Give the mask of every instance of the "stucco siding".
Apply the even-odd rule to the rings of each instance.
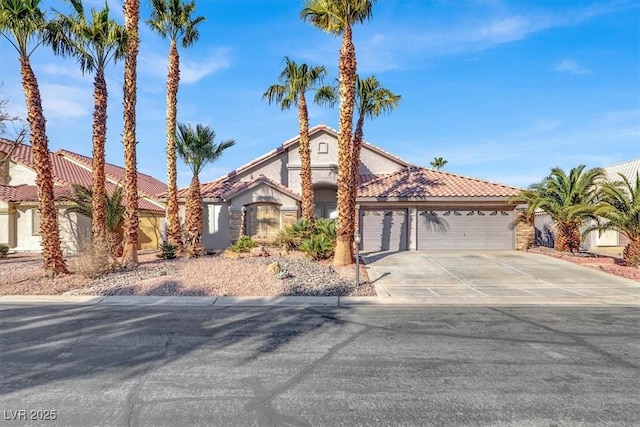
[[[21,164],[13,162],[10,162],[9,169],[8,185],[16,186],[19,185],[35,185],[36,179],[36,173],[31,169]]]
[[[202,243],[205,250],[214,250],[223,249],[230,246],[230,220],[229,203],[224,203],[216,204],[210,203],[203,207]]]
[[[139,211],[139,226],[138,233],[139,249],[144,250],[153,250],[158,249],[162,240],[162,234],[164,230],[166,220],[163,213],[159,212],[145,211]]]
[[[233,181],[248,181],[262,175],[266,176],[275,181],[287,186],[288,175],[287,172],[287,164],[288,160],[286,152],[282,152],[277,156],[264,163],[246,170],[234,177]]]
[[[253,188],[238,195],[231,200],[231,205],[233,210],[239,210],[243,206],[255,203],[273,203],[281,205],[284,207],[293,207],[297,206],[297,200],[292,197],[285,194],[268,185],[262,183]]]
[[[366,146],[362,148],[361,155],[360,174],[388,174],[400,171],[404,167],[395,161],[381,155],[369,149]]]
[[[61,245],[62,250],[66,253],[74,253],[89,247],[91,240],[91,219],[81,214],[67,212],[66,210],[60,209],[58,213],[59,228]]]

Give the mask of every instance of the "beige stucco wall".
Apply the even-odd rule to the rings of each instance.
[[[287,172],[287,167],[288,158],[286,152],[283,152],[269,161],[256,167],[250,168],[235,177],[233,181],[249,181],[262,175],[267,177],[286,186],[288,177]]]
[[[295,208],[297,205],[297,200],[281,192],[266,184],[262,183],[255,187],[240,194],[231,200],[231,210],[240,210],[243,206],[255,203],[275,203],[281,205],[286,208],[288,207]]]
[[[205,204],[203,207],[202,243],[205,250],[220,249],[227,248],[230,244],[230,231],[229,222],[230,220],[229,203],[219,203],[217,204]]]
[[[361,157],[360,174],[387,174],[396,172],[402,170],[403,166],[398,163],[371,150],[364,146],[361,152]]]
[[[60,234],[61,248],[66,253],[74,252],[85,242],[90,241],[91,226],[90,219],[78,214],[66,212],[66,209],[58,209],[58,222]],[[37,252],[41,251],[41,237],[38,230],[33,230],[32,224],[34,212],[37,212],[37,206],[33,205],[19,206],[16,210],[16,251]]]
[[[7,202],[0,201],[0,244],[4,244],[9,245],[9,207]]]
[[[23,165],[14,162],[10,162],[9,167],[9,172],[8,185],[14,186],[27,184],[28,185],[35,185],[36,179],[36,175],[35,171]]]

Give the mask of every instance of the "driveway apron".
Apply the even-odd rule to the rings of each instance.
[[[514,302],[545,298],[561,299],[610,298],[615,302],[624,301],[637,302],[640,297],[640,282],[618,277],[598,270],[543,255],[523,252],[503,251],[472,252],[466,251],[428,252],[420,251],[370,253],[363,256],[370,278],[376,287],[379,296],[419,298],[445,298],[476,299],[480,302],[484,299],[504,298]]]

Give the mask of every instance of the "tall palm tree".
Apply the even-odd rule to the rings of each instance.
[[[377,0],[305,0],[301,18],[324,31],[336,36],[343,36],[339,56],[339,95],[340,99],[339,112],[338,163],[337,236],[334,265],[339,266],[350,265],[353,261],[352,252],[353,234],[348,231],[353,228],[348,224],[355,219],[349,216],[349,193],[350,171],[352,163],[351,155],[352,127],[355,98],[355,77],[357,69],[356,53],[352,35],[352,26],[357,23],[363,23],[372,17],[372,6]]]
[[[605,177],[604,171],[600,168],[585,170],[585,164],[571,169],[568,176],[562,169],[557,167],[552,169],[550,174],[540,183],[534,184],[519,195],[509,199],[513,203],[527,203],[525,215],[531,217],[538,208],[548,214],[554,222],[556,233],[554,248],[560,251],[578,251],[581,240],[580,226],[590,219],[597,220],[595,213],[599,196],[598,186]]]
[[[430,165],[437,170],[439,170],[443,168],[448,162],[447,160],[442,157],[434,157],[434,160],[430,162]]]
[[[177,97],[179,86],[180,73],[179,68],[180,61],[177,43],[180,42],[183,48],[189,48],[199,37],[198,24],[204,21],[204,17],[192,17],[195,7],[195,0],[186,3],[181,0],[151,0],[152,7],[151,18],[146,21],[152,30],[156,32],[164,39],[170,39],[168,58],[167,92],[166,97],[166,116],[167,138],[166,142],[167,162],[167,219],[168,223],[167,236],[168,243],[182,247],[177,190],[176,143]]]
[[[189,188],[186,204],[186,223],[188,242],[185,243],[191,256],[200,256],[204,252],[200,240],[202,232],[202,199],[200,189],[199,174],[206,165],[219,159],[223,152],[235,144],[235,140],[227,140],[215,144],[215,131],[208,126],[199,124],[194,128],[190,125],[179,123],[178,127],[177,142],[177,153],[190,168],[192,172],[192,178]]]
[[[40,0],[0,0],[0,32],[18,52],[21,69],[22,86],[24,91],[27,109],[27,119],[30,129],[34,168],[36,172],[36,184],[39,196],[39,211],[41,218],[40,231],[42,235],[42,252],[44,260],[44,268],[47,275],[65,274],[69,272],[63,257],[60,241],[58,223],[53,190],[52,168],[46,133],[46,123],[42,109],[40,92],[37,79],[31,66],[30,57],[33,52],[44,40],[46,21],[44,13],[40,10]],[[30,47],[33,41],[35,46]]]
[[[597,229],[601,232],[609,230],[615,230],[627,236],[630,240],[623,252],[623,258],[628,266],[640,267],[640,174],[637,173],[634,182],[624,175],[619,173],[620,181],[603,183],[600,190],[601,203],[595,211],[595,215],[606,221],[599,221],[597,225],[589,228],[586,232]]]
[[[138,214],[136,139],[136,112],[137,90],[136,80],[137,59],[139,43],[139,0],[124,0],[123,8],[127,38],[125,53],[123,107],[124,131],[123,140],[124,146],[125,168],[124,196],[125,202],[124,243],[122,262],[123,267],[133,267],[138,265],[138,227],[139,223]]]
[[[271,85],[263,95],[263,99],[270,103],[280,104],[282,111],[297,105],[300,135],[299,149],[301,165],[300,171],[302,195],[302,218],[313,221],[314,211],[314,206],[311,167],[311,153],[309,137],[309,123],[306,92],[317,88],[326,75],[326,69],[322,66],[311,67],[304,63],[299,65],[290,58],[285,57],[285,67],[278,77],[279,84]]]
[[[112,258],[115,259],[122,255],[122,243],[117,229],[122,225],[125,210],[122,204],[123,194],[123,187],[119,185],[110,193],[105,190],[102,198],[105,200],[103,216],[105,221],[106,241]],[[74,192],[72,196],[66,198],[76,203],[75,205],[67,209],[67,212],[78,213],[93,219],[94,211],[94,195],[92,187],[79,185],[73,185]]]
[[[123,58],[126,44],[126,34],[124,28],[112,19],[108,5],[98,11],[91,9],[91,21],[87,20],[82,0],[69,0],[73,10],[68,16],[57,11],[57,16],[51,23],[52,30],[48,41],[56,53],[75,57],[79,63],[82,73],[95,73],[94,82],[94,93],[92,175],[92,239],[95,251],[100,251],[107,232],[105,222],[105,149],[107,130],[107,111],[108,93],[104,70],[109,63]]]
[[[351,173],[349,185],[349,190],[350,198],[349,203],[350,217],[355,219],[356,211],[356,201],[359,182],[360,156],[364,133],[364,123],[366,118],[373,119],[384,113],[389,113],[398,107],[401,96],[395,94],[382,86],[375,76],[371,76],[361,80],[356,74],[356,108],[358,112],[358,117],[352,143],[351,168]],[[351,220],[348,232],[353,235],[355,228],[355,222]]]

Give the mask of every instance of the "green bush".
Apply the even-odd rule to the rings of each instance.
[[[334,242],[328,238],[323,234],[313,234],[310,238],[303,240],[298,249],[310,257],[317,260],[330,258],[334,252]]]
[[[172,259],[176,258],[177,255],[178,245],[174,245],[169,243],[165,241],[163,241],[163,242],[160,246],[160,254],[156,255],[160,258],[167,259]]]
[[[323,235],[328,239],[334,242],[336,241],[336,224],[335,220],[331,219],[317,219],[315,223],[315,233],[313,234],[318,234]]]
[[[4,244],[0,244],[0,258],[5,258],[9,255],[8,254],[10,248],[8,245]]]
[[[312,222],[304,219],[300,219],[289,226],[285,227],[279,231],[275,239],[274,243],[288,250],[293,250],[298,249],[303,240],[308,238],[314,233],[314,226]]]
[[[252,249],[258,246],[258,243],[253,240],[250,236],[245,235],[241,235],[231,247],[229,251],[236,252],[248,252]]]

